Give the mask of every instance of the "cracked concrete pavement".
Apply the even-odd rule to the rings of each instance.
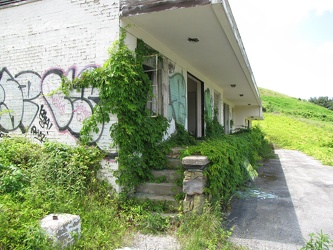
[[[246,190],[233,198],[231,205],[231,210],[227,218],[228,226],[234,230],[231,240],[250,249],[266,250],[285,249],[300,249],[309,238],[309,234],[322,232],[329,235],[333,240],[333,167],[323,165],[318,161],[298,151],[281,149],[275,150],[276,158],[265,161],[263,166],[259,168],[258,172],[259,176],[253,184]]]

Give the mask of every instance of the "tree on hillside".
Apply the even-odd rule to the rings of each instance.
[[[313,103],[320,106],[327,108],[333,111],[333,98],[330,98],[326,96],[324,97],[311,97],[309,100],[309,102]]]

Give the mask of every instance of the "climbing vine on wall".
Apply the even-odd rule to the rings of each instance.
[[[205,192],[210,195],[213,202],[221,202],[224,208],[229,203],[230,199],[237,188],[244,184],[244,181],[248,180],[249,176],[245,168],[247,160],[254,168],[258,161],[271,153],[271,148],[263,133],[258,126],[250,130],[243,131],[235,135],[224,135],[224,137],[213,137],[198,144],[188,148],[182,153],[182,157],[193,155],[204,155],[208,157],[211,163],[205,172],[208,179],[208,183]]]
[[[225,134],[224,127],[222,126],[218,120],[218,111],[215,107],[214,110],[214,114],[213,118],[210,118],[208,113],[209,112],[205,111],[205,134],[206,138],[210,139],[215,138],[220,138],[224,136]]]
[[[83,122],[83,126],[80,139],[82,143],[88,143],[91,139],[91,132],[98,132],[98,123],[110,121],[110,114],[116,114],[119,121],[111,126],[110,135],[115,145],[119,148],[118,152],[119,156],[118,161],[119,167],[116,173],[120,185],[124,187],[125,192],[131,189],[149,177],[150,169],[156,164],[161,165],[164,158],[160,156],[162,151],[159,145],[168,126],[167,119],[161,116],[154,117],[150,117],[147,107],[147,100],[152,97],[152,86],[148,76],[143,69],[144,57],[151,52],[143,42],[139,42],[136,52],[131,51],[125,44],[126,31],[122,28],[119,40],[115,42],[109,51],[110,57],[101,68],[97,68],[83,73],[82,77],[78,78],[71,82],[63,78],[62,87],[62,91],[67,94],[74,89],[77,89],[89,87],[98,88],[100,91],[98,104],[94,107],[93,114]],[[153,156],[158,162],[151,161]]]

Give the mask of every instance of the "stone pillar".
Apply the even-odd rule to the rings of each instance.
[[[186,212],[202,213],[203,208],[205,199],[204,189],[207,181],[205,176],[203,172],[209,164],[208,156],[189,156],[182,159],[182,164],[185,170],[183,184],[183,191],[186,195],[183,204],[183,211]]]
[[[53,241],[55,245],[62,247],[66,247],[73,243],[74,243],[74,234],[79,238],[80,237],[81,229],[80,216],[76,215],[66,214],[50,214],[43,218],[40,223],[41,227],[49,237]]]

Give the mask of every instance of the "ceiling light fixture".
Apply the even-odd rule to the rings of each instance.
[[[192,37],[188,37],[187,41],[188,39],[188,42],[192,43],[196,43],[199,42],[199,39],[195,37],[191,38]]]
[[[231,84],[230,86],[233,88],[237,87],[236,86],[236,84]]]
[[[242,97],[245,95],[243,94],[238,95],[241,97]]]

